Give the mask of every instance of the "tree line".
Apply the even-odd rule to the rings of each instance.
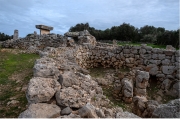
[[[161,27],[157,27],[146,25],[140,28],[137,28],[132,25],[128,24],[129,23],[124,23],[118,26],[114,26],[110,28],[108,28],[104,30],[100,30],[93,28],[95,27],[90,27],[88,23],[79,23],[74,26],[70,27],[69,32],[73,32],[77,31],[88,30],[90,33],[91,34],[96,37],[97,40],[111,40],[115,39],[121,41],[129,41],[134,42],[151,43],[159,45],[171,45],[174,47],[178,48],[179,46],[179,29],[177,30],[166,30],[165,28]]]
[[[4,41],[12,38],[13,37],[6,34],[0,32],[0,41]]]

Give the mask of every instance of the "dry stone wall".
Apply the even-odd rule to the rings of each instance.
[[[77,52],[76,60],[82,67],[87,68],[97,67],[101,65],[104,67],[111,67],[119,68],[125,66],[131,68],[136,67],[140,67],[149,72],[149,74],[157,77],[161,80],[163,80],[167,78],[171,79],[175,79],[179,80],[179,62],[180,64],[179,55],[179,50],[170,50],[154,48],[145,45],[139,46],[128,46],[130,45],[122,46],[117,46],[102,44],[101,45],[100,43],[95,46],[90,45],[86,44],[84,46],[80,46]]]
[[[32,34],[24,38],[15,39],[11,39],[3,42],[2,45],[2,47],[8,48],[11,47],[9,48],[14,48],[27,49],[32,46],[37,47],[39,49],[44,49],[44,48],[49,46],[50,47],[56,47],[63,46],[65,43],[65,39],[62,35],[56,34],[58,35],[54,34],[48,34],[42,35]]]

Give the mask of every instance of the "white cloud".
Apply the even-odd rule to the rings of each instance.
[[[145,25],[152,25],[158,27],[160,26],[170,30],[175,30],[178,28],[179,20],[179,5],[178,0],[155,0],[151,1],[147,0],[100,0],[64,0],[62,1],[58,0],[48,1],[50,0],[45,1],[33,0],[0,0],[1,7],[0,8],[0,32],[3,32],[12,35],[14,29],[18,29],[21,37],[25,35],[34,31],[39,31],[34,26],[38,24],[43,24],[55,27],[52,32],[62,34],[67,31],[68,31],[70,27],[75,25],[78,23],[84,23],[89,22],[89,24],[97,29],[104,29],[119,25],[125,22],[135,26],[136,27],[141,27]]]

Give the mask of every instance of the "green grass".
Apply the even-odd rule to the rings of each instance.
[[[33,54],[17,53],[12,52],[13,49],[1,49],[0,47],[0,118],[17,118],[20,113],[26,108],[27,100],[24,91],[21,91],[21,89],[23,85],[27,85],[29,80],[33,75],[33,71],[32,69],[34,65],[35,60],[40,57],[36,54]],[[19,104],[11,105],[7,106],[7,102],[9,102],[11,97],[15,97],[15,100],[19,101]],[[20,89],[18,92],[16,89],[18,86]],[[14,80],[13,78],[14,76]],[[17,81],[18,79],[18,83]]]
[[[97,78],[101,78],[104,77],[105,73],[106,75],[106,71],[111,69],[114,70],[114,68],[110,68],[96,67],[98,68],[93,68],[87,69],[90,71],[90,75],[93,77]]]

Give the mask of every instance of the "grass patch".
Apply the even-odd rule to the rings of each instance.
[[[21,90],[21,89],[23,85],[27,85],[29,80],[32,76],[33,75],[33,71],[32,69],[34,65],[35,60],[40,57],[36,54],[32,54],[18,53],[13,52],[16,50],[10,49],[0,49],[0,108],[0,117],[3,118],[17,118],[20,113],[26,108],[27,100],[25,94],[25,92]],[[13,99],[10,98],[15,98],[12,100],[20,101],[18,102],[20,103],[12,105],[14,104],[7,105],[7,103]]]
[[[121,72],[130,72],[130,69],[127,67],[123,67],[118,70]]]
[[[93,77],[97,78],[101,78],[104,77],[104,76],[108,70],[114,70],[114,68],[110,68],[96,67],[98,68],[93,68],[87,69],[90,71],[90,75]]]

